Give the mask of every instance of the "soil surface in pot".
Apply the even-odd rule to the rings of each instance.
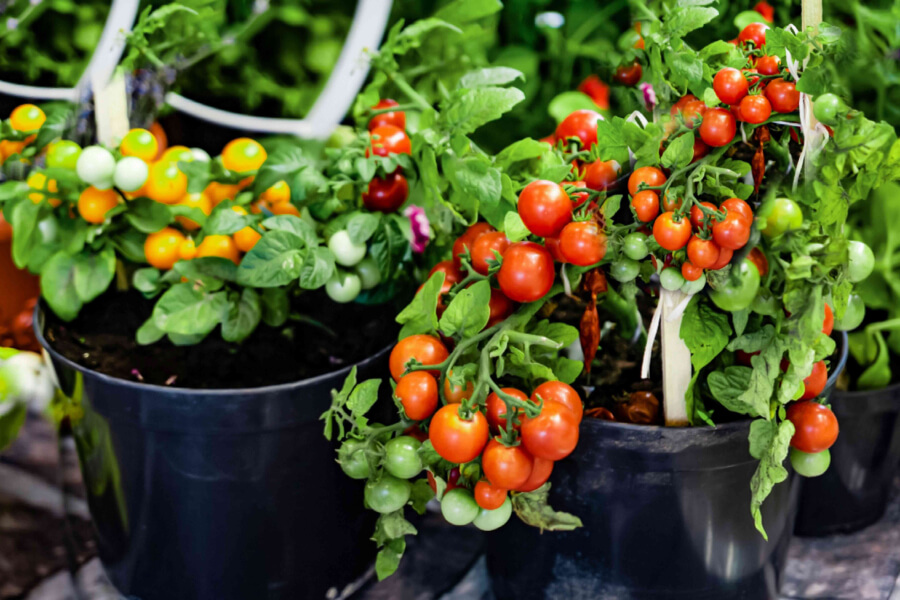
[[[84,307],[76,320],[66,323],[46,309],[45,337],[55,350],[67,358],[90,369],[121,379],[174,387],[201,389],[252,388],[298,381],[340,369],[369,357],[395,340],[399,329],[394,319],[398,309],[391,305],[335,304],[322,292],[306,292],[294,301],[292,314],[302,314],[318,324],[301,321],[289,321],[283,327],[273,328],[261,324],[253,334],[241,344],[225,343],[216,329],[199,345],[178,347],[164,339],[146,347],[135,342],[135,332],[151,314],[154,303],[138,293],[111,292]]]

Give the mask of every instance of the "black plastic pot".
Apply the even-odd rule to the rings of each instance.
[[[892,483],[900,462],[900,384],[895,384],[881,390],[850,392],[835,391],[831,397],[831,407],[838,419],[840,431],[838,438],[831,450],[831,466],[821,477],[803,480],[796,530],[797,535],[819,536],[856,531],[879,520],[885,512]]]
[[[243,390],[191,390],[139,384],[106,376],[79,366],[56,352],[43,336],[43,316],[39,309],[35,321],[38,338],[49,353],[64,392],[72,399],[69,420],[77,445],[91,512],[98,534],[100,556],[108,576],[122,593],[145,600],[265,600],[327,597],[339,593],[365,573],[374,560],[374,545],[370,540],[374,520],[362,505],[362,483],[348,479],[335,462],[334,446],[323,438],[320,416],[330,405],[330,390],[340,387],[350,368],[291,384]],[[360,381],[387,373],[387,349],[357,365]]]
[[[749,420],[714,427],[674,428],[632,425],[585,418],[577,453],[558,463],[553,473],[550,500],[554,508],[580,516],[585,527],[569,532],[541,532],[515,519],[489,537],[488,567],[498,599],[646,599],[679,598],[694,600],[775,599],[790,540],[798,490],[795,477],[775,487],[761,509],[769,542],[756,531],[750,512],[750,481],[758,463],[748,453]]]

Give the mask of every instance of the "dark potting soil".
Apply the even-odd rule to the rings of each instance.
[[[399,328],[394,320],[398,308],[391,305],[334,304],[322,291],[302,293],[294,302],[292,314],[303,314],[321,325],[292,321],[277,329],[261,324],[254,333],[241,344],[224,342],[217,329],[198,345],[177,347],[165,339],[148,346],[139,346],[135,340],[135,332],[152,313],[153,302],[134,292],[111,292],[84,307],[76,319],[66,324],[46,309],[45,336],[54,349],[67,358],[90,369],[118,378],[152,384],[197,389],[251,388],[293,382],[341,369],[371,356],[394,341]]]

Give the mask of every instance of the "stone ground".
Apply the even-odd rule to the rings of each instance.
[[[96,557],[96,549],[73,446],[59,443],[49,424],[30,416],[22,434],[13,446],[0,456],[0,600],[118,600],[122,598],[109,584]],[[900,600],[900,483],[898,479],[893,500],[883,520],[855,534],[816,539],[793,539],[781,600]],[[483,554],[484,538],[476,529],[445,526],[438,515],[428,515],[419,526],[420,535],[411,541],[399,573],[383,583],[367,582],[351,598],[355,600],[492,600]]]

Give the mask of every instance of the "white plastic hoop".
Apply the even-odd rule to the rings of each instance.
[[[98,43],[84,72],[74,88],[42,87],[18,84],[0,81],[0,93],[35,100],[60,100],[77,102],[82,99],[84,91],[90,87],[92,81],[108,82],[117,66],[125,47],[125,39],[122,33],[131,29],[138,11],[139,0],[114,0]]]

